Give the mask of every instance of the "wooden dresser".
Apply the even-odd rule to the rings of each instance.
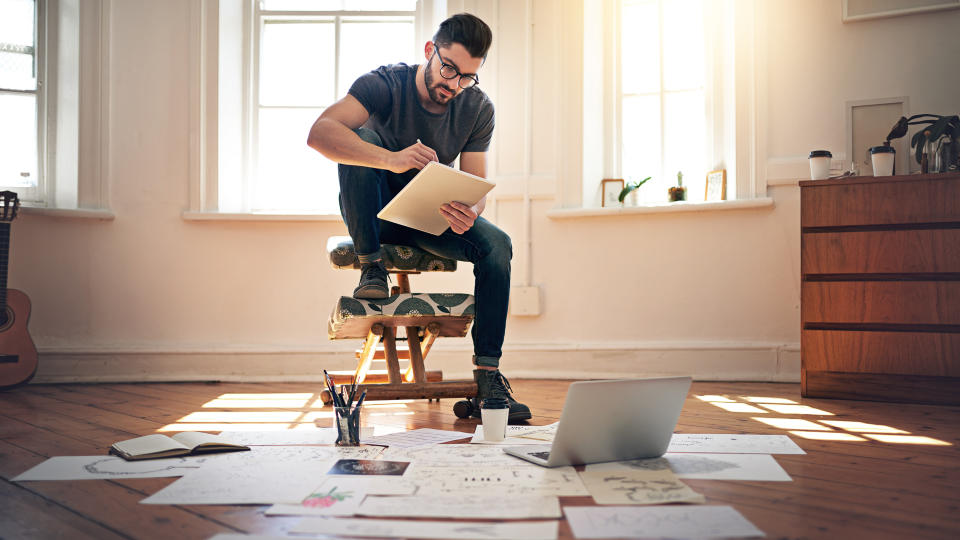
[[[960,404],[960,173],[882,177],[855,177],[833,180],[801,181],[801,318],[802,396],[840,398],[923,403]]]

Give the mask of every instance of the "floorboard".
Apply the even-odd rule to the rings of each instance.
[[[952,539],[960,536],[960,408],[844,400],[802,399],[797,384],[768,383],[696,382],[693,386],[676,430],[681,433],[734,433],[789,434],[808,454],[775,456],[793,482],[754,482],[687,480],[689,485],[706,496],[708,504],[730,504],[773,539],[889,538]],[[31,538],[207,538],[221,531],[284,535],[299,518],[263,516],[264,506],[159,506],[138,504],[142,499],[176,480],[171,478],[53,482],[13,482],[9,479],[50,457],[60,455],[101,455],[117,440],[152,433],[203,427],[217,431],[238,425],[259,424],[260,429],[289,429],[319,417],[325,423],[331,411],[318,402],[320,385],[303,383],[130,383],[125,384],[31,385],[0,393],[0,527],[0,538]],[[455,400],[417,401],[368,403],[363,414],[363,425],[458,430],[471,435],[478,421],[457,419],[451,411]],[[534,411],[533,424],[547,424],[558,420],[570,381],[546,380],[511,380],[516,395]],[[761,422],[758,418],[805,420],[837,434],[856,437],[861,440],[816,440]],[[928,438],[922,441],[896,442],[872,440],[862,432],[827,425],[825,421],[859,422]],[[820,414],[779,413],[758,402],[787,400],[816,409]],[[733,413],[716,405],[717,396],[758,410]],[[594,505],[590,497],[562,497],[563,506]],[[566,520],[560,522],[560,538],[573,538]],[[282,415],[253,421],[250,414]],[[254,404],[237,400],[246,397],[262,399]],[[303,399],[277,401],[299,393]]]

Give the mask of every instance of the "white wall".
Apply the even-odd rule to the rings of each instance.
[[[841,25],[839,0],[766,3],[759,79],[764,156],[759,158],[797,174],[769,178],[773,208],[708,212],[555,219],[545,216],[561,199],[562,178],[573,173],[567,165],[585,142],[567,143],[572,89],[556,85],[583,69],[559,53],[570,48],[565,25],[582,14],[581,1],[450,2],[452,12],[464,6],[485,18],[495,30],[495,45],[483,73],[484,86],[497,104],[498,120],[490,168],[498,183],[487,215],[512,235],[515,244],[514,285],[538,285],[542,295],[541,316],[509,318],[503,365],[506,375],[553,377],[691,372],[701,378],[796,380],[799,372],[799,192],[794,180],[804,174],[806,152],[815,147],[842,148],[845,101],[906,94],[917,112],[958,113],[956,61],[951,75],[937,72],[960,54],[960,42],[947,36],[960,22],[960,11]],[[71,219],[26,213],[13,226],[10,286],[25,290],[33,300],[32,334],[42,354],[38,380],[315,379],[320,369],[350,369],[354,344],[326,340],[325,321],[336,296],[351,291],[357,275],[329,268],[323,247],[328,236],[346,232],[337,222],[184,222],[180,213],[188,207],[190,0],[111,2],[108,171],[114,221]],[[469,372],[470,341],[439,340],[428,363],[453,378]],[[454,275],[414,276],[415,289],[471,291],[472,270],[467,263]],[[870,51],[894,56],[892,63],[867,59]]]

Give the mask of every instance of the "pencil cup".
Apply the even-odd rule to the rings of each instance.
[[[338,446],[359,446],[360,442],[360,432],[359,428],[360,414],[361,407],[356,406],[350,407],[338,407],[334,406],[335,418],[335,422],[338,432],[338,437],[335,443]]]
[[[503,441],[506,436],[506,431],[508,420],[509,409],[507,401],[502,399],[485,399],[481,411],[481,418],[483,429],[484,440],[492,442],[496,442]]]

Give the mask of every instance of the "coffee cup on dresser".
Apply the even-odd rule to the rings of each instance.
[[[895,156],[895,149],[890,146],[882,145],[884,146],[874,146],[869,149],[874,176],[893,176]]]
[[[826,150],[812,150],[809,155],[809,162],[811,178],[813,180],[824,179],[828,178],[832,153]]]

